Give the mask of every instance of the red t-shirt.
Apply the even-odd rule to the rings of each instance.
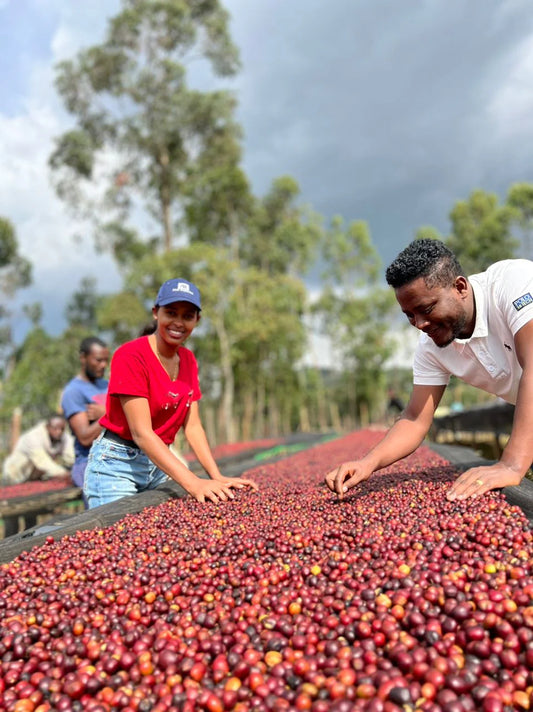
[[[124,344],[117,349],[112,358],[106,404],[106,413],[99,421],[101,425],[122,437],[131,440],[132,436],[120,400],[119,395],[144,397],[148,400],[154,432],[168,445],[174,441],[177,432],[184,422],[189,411],[190,402],[201,399],[197,362],[192,352],[183,346],[178,351],[180,362],[177,381],[172,381],[150,346],[147,335]]]

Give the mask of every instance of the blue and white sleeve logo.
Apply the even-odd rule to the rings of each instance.
[[[526,293],[517,299],[512,302],[514,307],[518,311],[528,305],[533,303],[533,298],[530,293]]]

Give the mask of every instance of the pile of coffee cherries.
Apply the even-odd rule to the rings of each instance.
[[[533,709],[533,538],[527,519],[498,492],[463,502],[448,502],[445,496],[456,471],[426,447],[363,483],[341,502],[323,485],[324,474],[340,462],[362,456],[384,434],[366,429],[247,473],[261,485],[259,493],[240,489],[232,502],[202,505],[190,499],[172,500],[127,517],[105,530],[89,530],[37,547],[0,568],[0,708],[12,712],[116,712],[309,710],[313,712],[486,711]]]
[[[63,489],[69,487],[74,487],[71,479],[69,475],[68,477],[57,477],[52,479],[40,481],[29,481],[17,484],[0,487],[0,499],[5,500],[19,497],[36,496],[44,493]]]

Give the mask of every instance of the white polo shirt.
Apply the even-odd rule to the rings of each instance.
[[[472,286],[476,305],[476,322],[472,336],[467,339],[457,339],[444,348],[439,348],[428,335],[421,333],[415,353],[413,367],[413,381],[415,385],[447,385],[452,374],[467,383],[515,404],[522,370],[516,357],[514,337],[521,327],[533,318],[533,262],[525,259],[499,261],[493,264],[484,272],[470,276],[469,281]]]

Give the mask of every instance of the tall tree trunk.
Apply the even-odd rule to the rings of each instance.
[[[238,263],[239,259],[240,243],[239,226],[237,217],[235,213],[236,212],[232,212],[230,218],[230,229],[231,233],[230,238],[230,259],[236,263]]]
[[[324,386],[322,376],[318,367],[316,367],[317,377],[317,406],[318,428],[322,433],[328,429],[327,412]]]
[[[217,445],[219,441],[217,435],[215,412],[214,408],[211,406],[207,406],[202,414],[205,427],[206,435],[211,447],[213,447]]]
[[[343,417],[342,423],[343,425],[343,430],[347,432],[350,432],[354,430],[356,426],[354,419],[351,415],[347,414]]]
[[[280,433],[280,417],[278,404],[277,400],[272,396],[269,401],[268,415],[269,423],[269,437],[277,437]]]
[[[170,252],[172,243],[172,231],[170,215],[170,205],[168,204],[164,206],[163,219],[164,231],[165,252]]]
[[[170,177],[168,168],[169,164],[169,158],[168,153],[164,152],[159,158],[160,165],[162,166],[162,176],[160,192],[161,209],[164,234],[164,249],[166,253],[170,252],[172,245],[172,232],[171,209],[171,198],[169,184]]]
[[[245,442],[252,440],[252,427],[254,415],[254,394],[251,388],[247,387],[243,395],[243,409],[242,426],[241,430],[242,434],[242,440]]]
[[[265,385],[263,376],[259,374],[257,384],[256,410],[255,419],[255,438],[261,438],[265,437],[265,424],[264,420],[265,398]]]
[[[358,413],[357,406],[358,402],[357,393],[357,387],[354,379],[353,383],[353,387],[350,396],[351,402],[352,404],[351,409],[353,414],[353,418],[355,427],[357,426],[358,418]]]
[[[360,404],[360,422],[362,427],[364,428],[368,426],[370,421],[369,414],[368,404],[363,400]]]
[[[21,434],[22,410],[18,405],[13,411],[10,431],[9,450],[10,454],[13,450]]]
[[[291,410],[292,410],[290,402],[285,401],[282,407],[281,412],[281,423],[280,421],[281,433],[283,435],[287,435],[292,431],[291,424]]]
[[[220,358],[223,381],[223,387],[221,403],[221,423],[225,437],[225,442],[232,443],[236,441],[236,431],[233,413],[234,393],[234,378],[231,360],[231,346],[228,334],[223,323],[223,316],[214,322],[219,340],[221,357]]]
[[[311,430],[309,419],[309,414],[307,406],[305,404],[301,404],[299,411],[300,429],[303,432],[310,432]]]
[[[331,401],[329,405],[330,415],[330,419],[333,430],[339,432],[342,430],[342,426],[338,406],[338,404]]]

